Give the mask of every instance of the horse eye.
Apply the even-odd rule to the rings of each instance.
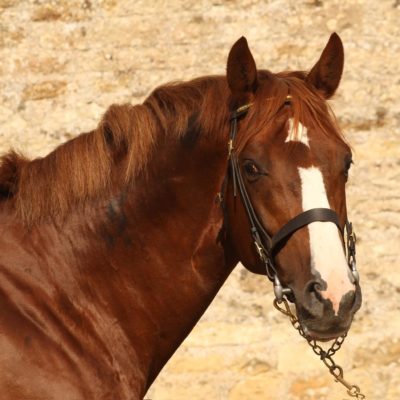
[[[257,166],[252,162],[247,162],[244,166],[244,167],[246,174],[250,176],[250,177],[254,177],[258,175],[260,172]]]
[[[350,158],[345,161],[345,163],[344,174],[346,178],[347,179],[349,175],[349,171],[352,164],[353,164],[353,160]]]

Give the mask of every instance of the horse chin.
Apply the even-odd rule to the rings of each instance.
[[[334,340],[346,334],[349,330],[353,321],[354,313],[358,310],[360,301],[356,299],[355,303],[353,304],[352,309],[343,311],[339,309],[339,313],[335,313],[332,307],[327,303],[321,305],[321,307],[312,307],[313,303],[309,304],[300,296],[296,296],[296,292],[294,292],[294,300],[297,319],[298,319],[305,336],[307,340],[311,341],[313,340],[322,342],[326,342]]]
[[[318,331],[310,329],[303,325],[302,327],[305,334],[307,340],[311,341],[312,340],[322,342],[327,342],[335,340],[341,336],[346,334],[347,332],[346,330],[322,331]]]
[[[305,337],[309,341],[327,342],[332,341],[346,334],[350,327],[352,318],[350,319],[345,319],[340,321],[332,318],[329,314],[321,318],[312,317],[302,308],[296,304],[296,313]]]

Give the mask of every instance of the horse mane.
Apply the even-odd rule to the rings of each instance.
[[[221,135],[226,135],[229,119],[227,103],[229,95],[226,80],[223,76],[209,76],[186,82],[172,83],[156,88],[143,103],[138,105],[113,105],[108,108],[95,130],[82,134],[59,146],[45,157],[29,160],[15,151],[11,151],[0,158],[0,200],[11,200],[16,216],[24,223],[29,225],[45,219],[65,216],[73,208],[110,195],[117,182],[128,184],[133,182],[150,161],[161,135],[177,140],[183,137],[193,122],[201,128],[202,135],[206,135],[215,140],[222,139]],[[293,96],[294,123],[295,129],[299,121],[315,120],[325,134],[333,134],[343,141],[343,137],[327,104],[321,97],[307,86],[304,81],[305,74],[297,72],[274,74],[267,71],[259,71],[259,81],[269,81],[256,96],[254,104],[249,111],[246,123],[252,126],[251,132],[255,133],[264,127],[283,104],[288,93]],[[244,146],[239,137],[238,150]]]
[[[215,113],[211,112],[214,108],[224,109],[219,102],[227,96],[227,86],[223,77],[213,77],[209,76],[186,82],[171,83],[155,89],[143,103],[138,105],[113,105],[108,108],[95,130],[82,134],[59,146],[45,157],[31,160],[12,150],[0,158],[0,199],[12,201],[16,216],[28,225],[49,218],[64,216],[74,207],[78,207],[98,198],[103,198],[110,194],[117,180],[129,184],[144,170],[152,155],[159,136],[166,135],[171,139],[179,139],[185,134],[190,120],[194,117],[201,126],[204,134],[213,131],[220,132],[227,119],[227,112],[219,112],[220,118],[215,118]],[[121,168],[117,170],[113,167],[118,164]]]

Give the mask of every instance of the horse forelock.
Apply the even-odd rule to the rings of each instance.
[[[300,123],[308,127],[312,127],[317,130],[320,134],[333,137],[347,144],[346,140],[339,126],[335,116],[329,104],[318,91],[310,87],[305,81],[306,73],[296,72],[298,73],[282,73],[277,75],[285,81],[289,88],[289,93],[291,97],[291,101],[293,112],[293,120],[294,124],[293,129],[295,135],[301,136],[301,129],[299,130]],[[299,136],[297,139],[301,139]]]
[[[95,130],[82,134],[59,146],[45,157],[29,160],[13,151],[0,158],[0,195],[3,200],[12,201],[16,217],[28,225],[47,219],[66,216],[71,209],[110,195],[117,179],[125,185],[130,184],[146,167],[155,151],[160,134],[172,140],[177,140],[185,135],[190,120],[195,114],[196,124],[200,124],[202,133],[221,132],[228,119],[224,98],[227,99],[227,86],[223,77],[205,77],[188,82],[168,84],[158,87],[141,105],[112,105],[105,113],[101,121]]]
[[[285,72],[274,74],[268,71],[259,71],[260,88],[256,95],[253,103],[249,110],[246,124],[248,128],[247,134],[242,137],[238,137],[237,145],[239,152],[253,136],[258,134],[261,130],[265,130],[274,120],[279,111],[285,103],[287,96],[290,96],[290,104],[293,113],[292,122],[292,132],[294,140],[301,140],[302,126],[312,127],[318,130],[320,134],[336,138],[340,141],[348,144],[338,124],[335,116],[328,102],[314,89],[309,86],[305,80],[307,74],[301,71]]]

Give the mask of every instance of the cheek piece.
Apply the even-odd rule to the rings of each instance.
[[[346,247],[347,261],[353,277],[354,284],[358,284],[359,280],[359,275],[356,266],[356,237],[353,231],[351,223],[346,219],[344,228],[340,225],[339,218],[334,210],[326,208],[314,208],[301,213],[289,221],[284,225],[273,235],[269,234],[259,219],[248,194],[242,175],[234,145],[237,134],[239,119],[246,114],[252,104],[247,104],[232,112],[230,119],[231,123],[230,136],[228,144],[229,158],[229,168],[233,186],[234,198],[239,193],[250,223],[250,231],[256,251],[260,260],[265,266],[266,275],[274,285],[274,293],[277,301],[281,302],[284,296],[288,297],[292,295],[292,290],[288,287],[283,286],[278,275],[274,260],[276,255],[283,247],[292,234],[301,228],[313,222],[319,221],[324,222],[332,222],[338,227],[343,239],[346,235]],[[227,173],[222,187],[226,187],[229,173]],[[291,96],[287,96],[285,104],[290,104]],[[223,201],[222,194],[220,196],[222,203]]]

